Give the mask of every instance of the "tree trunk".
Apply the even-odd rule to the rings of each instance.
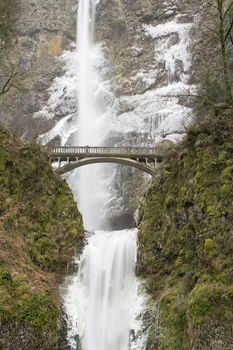
[[[226,96],[226,102],[232,104],[233,102],[233,94],[231,89],[231,85],[229,75],[229,68],[227,55],[227,51],[225,39],[225,30],[223,10],[223,2],[222,0],[218,0],[219,21],[219,34],[221,46],[222,64],[223,71],[224,77],[225,88]]]

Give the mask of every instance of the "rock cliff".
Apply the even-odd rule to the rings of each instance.
[[[40,150],[38,146],[21,141],[0,126],[0,268],[0,348],[5,350],[16,349],[47,349],[55,349],[59,322],[59,292],[58,288],[62,275],[75,254],[82,245],[83,233],[82,220],[67,184],[55,175],[49,163],[49,156]]]
[[[0,119],[15,132],[29,139],[36,139],[38,135],[49,127],[49,122],[37,119],[33,119],[33,114],[41,109],[44,105],[48,98],[48,94],[47,90],[50,86],[52,81],[55,77],[60,75],[61,65],[57,59],[64,49],[68,48],[71,43],[75,41],[76,25],[76,0],[60,0],[56,1],[52,0],[39,1],[33,0],[13,0],[9,1],[3,0],[2,6],[3,14],[7,12],[8,20],[5,24],[4,28],[0,28],[0,38],[2,32],[1,52],[0,82],[3,83],[14,69],[17,74],[13,86],[5,97],[0,113]],[[6,40],[4,33],[11,33]]]
[[[216,350],[230,350],[233,345],[233,333],[232,329],[233,313],[232,287],[233,269],[232,251],[233,247],[232,187],[233,167],[232,161],[233,141],[232,108],[217,115],[201,116],[204,120],[197,122],[188,132],[186,139],[178,146],[173,148],[168,154],[163,168],[155,179],[145,199],[143,206],[139,237],[139,266],[140,274],[148,279],[147,290],[153,299],[152,303],[153,308],[148,307],[148,312],[146,319],[149,325],[149,339],[147,349],[178,350],[182,349],[203,350],[211,349]]]
[[[190,104],[180,98],[172,97],[167,104],[167,95],[174,95],[183,90],[188,90],[192,81],[191,37],[198,10],[198,2],[173,0],[163,1],[139,0],[135,1],[127,0],[103,0],[98,3],[96,21],[96,41],[101,45],[105,60],[97,67],[102,81],[98,97],[104,113],[112,126],[107,127],[103,143],[107,145],[151,145],[166,138],[175,141],[183,134],[187,115],[191,113]],[[17,4],[17,11],[9,12],[9,24],[13,33],[10,44],[6,50],[17,72],[17,87],[10,90],[4,99],[4,104],[0,117],[8,127],[27,138],[34,139],[45,132],[45,140],[58,143],[70,142],[63,139],[64,130],[70,129],[70,139],[76,127],[77,101],[76,94],[71,87],[78,72],[73,67],[78,66],[69,44],[75,43],[76,29],[76,10],[77,4],[75,0],[43,1],[11,0],[10,7]],[[115,170],[114,189],[117,198],[125,198],[116,209],[110,224],[117,227],[116,223],[121,221],[120,228],[127,220],[130,227],[133,223],[133,215],[138,205],[139,199],[147,187],[148,179],[138,172],[119,167]],[[130,200],[131,188],[139,183],[135,201]],[[67,57],[60,54],[68,49]],[[130,184],[132,178],[136,179],[134,184]],[[125,186],[118,186],[122,181]]]
[[[104,42],[109,53],[109,58],[112,65],[112,73],[114,78],[118,84],[118,89],[117,93],[120,95],[127,95],[142,94],[147,90],[155,89],[166,84],[167,76],[166,68],[164,65],[166,58],[164,57],[160,62],[156,56],[155,42],[152,36],[147,35],[146,26],[155,27],[161,24],[174,23],[192,24],[194,21],[194,17],[199,10],[198,2],[190,1],[165,1],[139,0],[135,1],[127,0],[106,0],[100,2],[98,9],[97,20],[97,41]],[[170,40],[165,44],[169,47],[177,45],[181,39],[178,28],[173,27],[158,35],[156,44],[160,44],[159,40],[159,36]],[[176,60],[177,70],[174,80],[179,80],[179,75],[184,69],[181,58]]]
[[[114,121],[117,127],[113,126],[106,137],[105,143],[120,145],[145,145],[152,146],[156,143],[166,140],[174,142],[180,139],[184,133],[184,126],[189,124],[192,104],[187,98],[178,97],[187,94],[193,89],[193,67],[192,37],[196,30],[196,22],[199,5],[199,1],[153,1],[149,0],[139,1],[122,0],[114,1],[108,0],[100,2],[97,11],[97,18],[96,39],[104,45],[105,55],[110,63],[111,87],[114,97],[111,101],[111,109],[114,116]],[[123,198],[121,205],[132,217],[139,203],[139,199],[148,186],[149,179],[138,172],[122,169],[115,174],[115,187],[119,197]],[[137,188],[136,195],[131,201],[133,188]],[[123,186],[117,188],[117,183],[123,183]]]
[[[167,160],[159,175],[155,178],[144,202],[140,227],[139,269],[141,276],[147,279],[147,291],[153,297],[145,317],[145,324],[150,331],[147,350],[210,350],[228,350],[232,349],[232,221],[232,132],[231,111],[218,109],[206,118],[208,103],[186,97],[196,89],[192,84],[202,83],[210,101],[221,102],[220,91],[219,59],[212,55],[216,42],[212,40],[210,20],[199,0],[101,0],[97,7],[96,40],[100,45],[104,58],[96,63],[101,79],[98,98],[101,102],[106,119],[106,132],[104,140],[105,145],[153,145],[166,139],[169,143]],[[40,322],[51,305],[50,314],[57,320],[57,298],[48,294],[56,283],[60,263],[68,261],[75,250],[71,236],[69,253],[60,241],[56,242],[55,233],[58,228],[63,238],[65,226],[76,239],[77,233],[66,220],[56,226],[50,215],[57,219],[65,213],[73,217],[77,214],[74,204],[67,208],[64,193],[72,200],[65,184],[54,178],[50,183],[50,190],[43,195],[44,187],[40,180],[34,189],[35,178],[42,176],[46,182],[53,173],[45,165],[46,156],[41,154],[37,147],[18,142],[2,130],[2,147],[12,148],[21,162],[4,151],[0,156],[0,163],[6,173],[4,183],[4,200],[1,214],[0,234],[9,254],[0,249],[0,290],[3,296],[0,311],[4,321],[1,335],[7,349],[13,348],[18,341],[25,342],[23,334],[28,333],[25,349],[35,340],[35,330],[41,334]],[[28,139],[35,139],[43,132],[47,141],[58,144],[68,142],[77,126],[73,129],[77,112],[76,90],[71,88],[76,82],[76,57],[72,48],[76,35],[76,0],[9,0],[4,2],[7,15],[3,21],[0,14],[0,35],[1,51],[0,83],[4,83],[11,73],[17,73],[12,87],[4,97],[0,113],[0,119],[10,128]],[[142,174],[131,169],[117,167],[107,173],[109,179],[114,172],[114,179],[108,183],[109,189],[114,182],[114,195],[111,199],[112,219],[109,226],[116,228],[134,225],[132,217],[149,182]],[[53,347],[56,324],[45,318],[47,329],[37,346],[40,349]],[[181,140],[189,127],[193,106],[204,105],[204,113],[199,112],[199,121],[189,130],[186,138],[179,146],[170,148],[171,143]],[[26,196],[22,197],[21,176],[25,176],[38,200],[34,206],[34,199],[29,196],[25,183]],[[19,322],[26,325],[26,329],[18,327],[11,344],[9,340],[13,330],[8,322]],[[14,176],[9,175],[13,165],[17,167]],[[50,200],[60,203],[52,209]],[[17,263],[19,257],[23,263],[22,271]],[[210,30],[206,31],[203,25],[203,17]],[[40,161],[47,170],[41,174]],[[36,319],[30,314],[29,310],[35,310]],[[68,128],[68,138],[61,138]],[[54,234],[49,239],[48,234],[51,229]],[[208,77],[209,68],[214,79]],[[18,200],[27,203],[21,207]],[[49,251],[44,250],[45,243],[49,247]],[[19,243],[15,247],[15,235]],[[11,232],[6,234],[6,226]],[[48,342],[47,334],[52,334]]]

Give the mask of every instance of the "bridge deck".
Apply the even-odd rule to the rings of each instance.
[[[155,148],[133,147],[91,147],[87,146],[85,147],[58,147],[53,149],[49,152],[51,158],[64,158],[71,157],[69,158],[75,157],[79,158],[83,157],[87,158],[98,157],[116,157],[133,158],[131,159],[140,158],[146,158],[150,159],[161,158],[162,154],[159,150]]]
[[[139,169],[151,175],[154,174],[157,163],[163,161],[163,153],[161,148],[128,147],[91,147],[87,146],[83,147],[58,147],[51,150],[48,150],[50,155],[51,161],[59,164],[55,171],[60,174],[64,174],[76,168],[86,165],[98,163],[117,163],[134,167]]]

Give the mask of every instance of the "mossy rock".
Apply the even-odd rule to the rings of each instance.
[[[215,247],[215,241],[212,239],[205,239],[205,241],[204,246],[206,251],[210,251],[214,249]]]
[[[8,326],[27,327],[38,334],[46,334],[54,345],[58,329],[59,311],[59,305],[58,284],[60,277],[72,260],[75,254],[80,251],[83,245],[83,230],[82,219],[67,183],[54,173],[50,164],[48,154],[37,145],[32,145],[17,138],[0,126],[0,189],[1,193],[0,200],[0,323]]]
[[[232,287],[226,287],[222,284],[212,283],[207,283],[203,284],[197,284],[189,296],[188,303],[188,315],[192,323],[202,323],[206,321],[206,318],[210,318],[222,320],[222,322],[226,321],[230,322],[233,318],[233,313],[232,309],[233,305],[232,294]]]
[[[206,342],[201,337],[205,329],[209,329],[208,325],[211,321],[222,335],[221,342],[225,342],[223,335],[229,334],[228,324],[233,317],[230,285],[233,283],[233,242],[232,238],[233,226],[233,183],[232,178],[233,160],[233,137],[232,118],[223,117],[219,115],[216,120],[203,119],[199,125],[192,126],[184,140],[178,145],[173,153],[166,156],[159,174],[155,177],[142,205],[141,220],[139,227],[139,247],[138,251],[139,269],[139,274],[148,280],[148,286],[147,291],[159,302],[162,326],[160,348],[165,350],[184,349],[190,350],[190,343]],[[198,329],[197,339],[193,339],[191,332],[195,333]],[[233,333],[230,340],[233,342]]]

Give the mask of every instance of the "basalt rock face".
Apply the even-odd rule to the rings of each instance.
[[[118,83],[118,93],[128,95],[137,93],[141,94],[147,90],[163,85],[166,79],[166,69],[163,62],[158,62],[155,55],[155,44],[153,38],[146,36],[145,25],[156,26],[160,24],[165,24],[175,20],[179,23],[193,23],[194,17],[199,10],[198,1],[178,1],[174,0],[168,1],[161,0],[157,1],[147,0],[138,0],[134,1],[128,0],[119,0],[115,1],[109,0],[104,0],[99,3],[97,19],[97,40],[103,42],[109,51],[109,57],[112,64],[113,76]],[[175,28],[171,31],[163,34],[164,37],[170,37],[169,46],[175,45],[181,40]],[[145,85],[146,75],[152,75],[151,84]],[[153,78],[152,74],[153,70],[155,74]]]
[[[146,0],[142,1],[120,0],[116,1],[106,0],[99,3],[97,9],[96,40],[104,45],[106,56],[111,66],[111,85],[114,96],[111,106],[117,123],[123,126],[111,130],[105,139],[107,144],[113,143],[117,145],[145,145],[152,146],[165,139],[170,142],[179,140],[184,133],[184,125],[188,124],[192,113],[192,103],[185,98],[172,98],[177,94],[187,94],[193,83],[193,58],[192,38],[195,34],[197,14],[199,10],[199,1],[165,1],[161,0],[157,1]],[[132,217],[147,186],[150,180],[140,173],[132,170],[123,169],[115,174],[115,188],[120,197],[124,199],[121,204],[121,209],[126,210]],[[122,182],[123,186],[117,187],[118,183]]]
[[[0,349],[8,350],[13,349],[26,350],[30,349],[51,350],[56,348],[57,335],[59,326],[59,310],[60,306],[59,285],[61,279],[75,254],[80,251],[83,243],[83,230],[82,219],[67,184],[54,173],[49,163],[49,158],[47,154],[41,151],[37,145],[32,145],[13,136],[0,125],[0,189],[1,193],[0,200]]]
[[[54,344],[52,344],[47,333],[45,333],[39,336],[34,332],[34,330],[28,327],[18,327],[12,326],[6,325],[8,326],[1,327],[0,333],[1,337],[0,349],[4,350],[21,349],[19,350],[38,349],[43,349],[50,350],[54,349]]]
[[[55,77],[60,75],[61,65],[58,61],[59,55],[75,41],[76,29],[75,0],[43,0],[39,1],[33,0],[12,0],[9,2],[10,12],[9,25],[12,33],[10,43],[0,45],[5,47],[2,61],[0,69],[0,77],[7,79],[6,73],[6,67],[9,75],[13,69],[17,74],[17,81],[13,82],[16,88],[12,87],[4,98],[4,105],[1,106],[0,119],[10,128],[19,134],[29,139],[34,139],[41,133],[49,128],[50,124],[48,120],[33,119],[33,114],[41,109],[48,98],[48,94],[47,90],[50,86],[52,81]],[[5,59],[5,64],[2,63]]]
[[[218,350],[230,350],[233,346],[233,332],[232,328],[233,314],[232,284],[233,280],[233,262],[232,258],[233,244],[233,234],[232,179],[233,175],[232,152],[233,139],[232,108],[217,115],[202,116],[202,120],[190,129],[185,140],[177,147],[169,151],[163,167],[148,192],[142,209],[139,236],[139,273],[148,280],[147,289],[153,299],[152,304],[158,304],[159,321],[155,324],[153,313],[148,328],[149,332],[148,349],[159,350],[205,350],[209,349]]]
[[[126,96],[118,100],[113,104],[114,112],[120,118],[125,114],[135,111],[138,119],[144,119],[147,124],[147,130],[137,130],[137,133],[150,133],[150,127],[156,130],[164,116],[155,116],[156,105],[148,99],[147,104],[151,104],[151,109],[146,116],[137,109],[136,98],[142,98],[142,112],[146,103],[141,96],[147,91],[166,86],[170,82],[178,82],[182,73],[191,73],[191,68],[184,67],[181,55],[175,58],[176,73],[169,77],[167,70],[165,59],[158,59],[159,53],[155,53],[156,46],[165,46],[178,49],[182,39],[181,34],[177,28],[171,28],[153,38],[148,31],[148,26],[155,27],[161,24],[193,24],[195,15],[198,10],[198,2],[170,0],[164,1],[139,0],[135,1],[125,0],[102,0],[97,7],[96,32],[96,41],[101,43],[105,48],[105,55],[110,64],[110,72],[107,76],[112,83],[112,91],[115,97]],[[9,126],[14,127],[20,134],[32,139],[47,130],[55,123],[45,118],[32,118],[33,114],[39,111],[45,106],[49,96],[47,90],[55,77],[61,75],[61,66],[57,59],[63,50],[68,48],[70,44],[75,42],[76,26],[76,8],[77,4],[75,0],[45,1],[10,0],[17,3],[17,13],[11,14],[15,35],[10,48],[11,59],[17,68],[20,78],[20,86],[22,91],[14,90],[8,93],[5,103],[7,107],[2,110],[1,117]],[[64,116],[64,112],[56,115],[57,121]],[[130,137],[133,142],[137,142],[131,130]],[[135,100],[128,100],[127,96],[135,95]],[[170,133],[163,130],[155,136],[163,134]],[[153,139],[155,134],[148,136]],[[150,119],[155,119],[151,125]],[[174,128],[173,132],[180,132]],[[115,137],[119,136],[115,130]],[[153,118],[149,114],[153,114]]]
[[[161,0],[157,1],[147,0],[101,0],[97,5],[96,28],[96,41],[102,45],[105,58],[102,77],[108,87],[108,91],[101,91],[100,101],[105,111],[110,109],[118,128],[111,127],[104,140],[105,145],[130,146],[140,145],[151,146],[164,139],[177,140],[184,131],[186,116],[191,113],[190,104],[177,97],[167,104],[167,95],[177,93],[181,87],[187,90],[192,79],[191,48],[191,39],[194,27],[195,16],[198,11],[198,1]],[[77,2],[73,0],[46,1],[10,0],[18,5],[17,13],[11,13],[14,33],[9,50],[13,64],[17,67],[19,86],[10,90],[4,98],[4,105],[1,110],[0,117],[8,127],[27,138],[36,139],[39,135],[51,130],[60,121],[63,128],[69,128],[77,109],[76,94],[73,90],[70,97],[68,84],[55,98],[48,102],[51,91],[48,91],[55,78],[64,74],[64,62],[58,61],[62,52],[75,42],[76,30],[76,14]],[[115,176],[114,190],[118,198],[123,198],[118,208],[106,215],[114,217],[111,221],[114,227],[122,225],[128,215],[127,226],[132,226],[134,222],[133,217],[139,202],[148,185],[148,178],[139,172],[118,166]],[[50,141],[57,146],[62,141],[60,136],[53,133]],[[48,110],[53,110],[49,117],[44,113],[37,114],[49,103]],[[132,200],[132,188],[136,188],[134,199]],[[125,218],[119,219],[123,211]],[[58,85],[51,89],[56,92]],[[71,119],[64,121],[70,114]],[[161,100],[160,95],[164,96]]]

